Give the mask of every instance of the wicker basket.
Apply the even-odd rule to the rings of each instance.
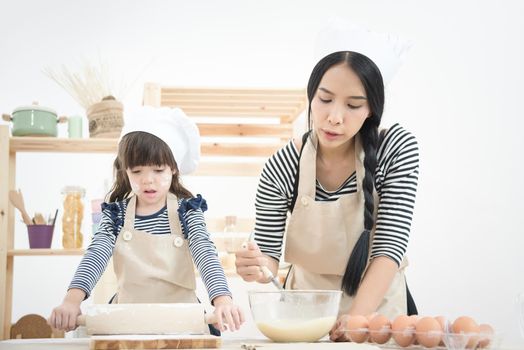
[[[116,138],[120,135],[123,125],[123,104],[116,100],[109,98],[104,98],[102,101],[94,104],[89,107],[86,112],[89,122],[89,131],[90,137],[97,138]]]

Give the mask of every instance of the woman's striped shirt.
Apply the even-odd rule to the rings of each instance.
[[[379,256],[388,256],[400,265],[407,248],[415,201],[419,169],[419,153],[417,141],[414,136],[399,125],[395,124],[387,130],[379,146],[377,153],[377,167],[375,173],[375,188],[379,196],[379,200],[375,235],[372,243],[371,258]],[[256,212],[255,239],[262,252],[280,261],[282,251],[282,244],[288,211],[292,200],[299,159],[299,151],[292,140],[275,154],[266,162],[259,181],[255,202]],[[328,191],[322,188],[321,184],[317,181],[316,186],[316,201],[335,201],[342,195],[356,192],[356,176],[354,172],[336,191]]]

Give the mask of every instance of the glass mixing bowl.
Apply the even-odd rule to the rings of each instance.
[[[276,342],[314,342],[325,336],[336,322],[342,292],[334,290],[282,290],[278,291],[248,291],[251,312],[258,329],[267,337]]]

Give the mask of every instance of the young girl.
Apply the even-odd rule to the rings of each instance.
[[[237,330],[244,320],[241,310],[233,304],[224,273],[206,229],[203,213],[207,208],[205,200],[199,195],[195,197],[179,182],[179,174],[189,173],[195,169],[199,158],[199,138],[197,126],[178,109],[142,107],[134,118],[127,118],[118,148],[118,154],[114,164],[116,180],[110,193],[109,202],[103,204],[103,215],[100,225],[79,266],[62,303],[53,310],[49,320],[50,326],[68,331],[76,328],[76,318],[81,313],[80,305],[90,294],[112,256],[118,287],[117,294],[112,298],[111,303],[197,303],[193,261],[199,270],[218,319],[215,325],[219,330]],[[210,326],[212,334],[219,334]]]

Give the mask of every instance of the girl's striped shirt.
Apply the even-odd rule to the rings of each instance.
[[[206,201],[198,194],[196,198],[188,199],[179,199],[179,216],[182,232],[188,240],[190,252],[207,290],[210,302],[217,296],[226,295],[231,296],[223,269],[219,262],[216,250],[207,230],[203,213],[207,208]],[[125,214],[129,199],[118,202],[103,205],[102,218],[98,228],[74,276],[69,288],[78,288],[84,291],[87,298],[104,271],[113,252],[117,237],[123,227]],[[170,234],[167,205],[158,212],[148,216],[135,215],[135,229],[147,232],[151,234]]]

